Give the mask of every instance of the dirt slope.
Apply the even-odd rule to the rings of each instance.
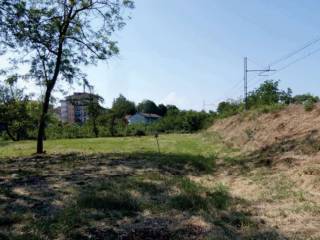
[[[276,112],[262,114],[250,112],[217,121],[208,131],[218,133],[227,144],[239,149],[240,153],[232,159],[223,159],[230,162],[229,171],[215,176],[215,180],[219,179],[230,187],[235,197],[240,197],[251,201],[250,209],[268,223],[278,228],[290,239],[320,239],[320,130],[320,106],[319,104],[311,111],[307,113],[302,105],[291,105],[284,109]],[[242,170],[240,174],[236,173],[240,165]]]
[[[238,115],[222,120],[217,121],[209,130],[211,132],[218,132],[224,139],[224,140],[238,147],[245,151],[255,150],[267,147],[273,145],[290,141],[295,141],[305,145],[311,144],[313,149],[308,150],[313,151],[319,150],[316,143],[320,135],[320,105],[316,106],[313,111],[307,112],[304,109],[302,105],[291,105],[284,109],[273,113],[261,114],[250,112]]]

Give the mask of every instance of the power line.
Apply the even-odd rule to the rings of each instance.
[[[262,73],[274,71],[274,73],[266,76],[270,77],[298,62],[320,51],[320,47],[315,50],[293,61],[288,64],[277,70],[271,70],[270,67],[278,64],[286,60],[291,58],[306,49],[319,42],[320,42],[320,37],[318,37],[306,43],[297,49],[271,62],[268,66],[261,70],[248,70],[246,65],[245,67],[244,88],[244,98],[246,102],[247,97],[248,87],[250,87],[262,80],[260,78]],[[249,72],[258,72],[258,76],[254,79],[252,84],[248,85],[248,81],[247,74]],[[228,91],[229,94],[235,90],[239,90],[239,86],[242,82],[242,80],[237,81]],[[245,62],[246,61],[248,60],[252,62],[258,66],[262,66],[252,59],[246,58]],[[203,106],[215,106],[218,104],[206,104]],[[217,102],[222,100],[227,97],[224,93],[224,97],[219,99]]]
[[[292,57],[294,56],[305,49],[319,42],[320,42],[320,37],[318,37],[306,43],[301,47],[285,55],[274,61],[269,64],[269,66],[273,66]]]
[[[310,52],[307,54],[293,61],[281,68],[277,70],[277,72],[282,71],[287,68],[294,64],[307,58],[311,56],[320,51],[320,48],[315,49],[314,51]]]
[[[318,48],[313,51],[309,52],[309,53],[304,55],[297,59],[287,64],[279,69],[278,69],[273,73],[267,76],[269,77],[273,76],[278,73],[288,68],[296,63],[301,61],[315,54],[320,51],[320,48]],[[254,85],[260,81],[259,76],[256,81],[252,84],[251,85],[250,87]]]
[[[319,42],[320,42],[320,37],[318,37],[312,40],[311,40],[303,45],[297,49],[275,60],[268,65],[269,66],[274,66],[296,55],[306,49]],[[284,70],[294,64],[320,51],[320,48],[319,48],[293,61],[281,68],[275,71],[273,74],[267,76],[269,76],[269,77],[273,76],[279,72]],[[259,76],[255,79],[253,84],[250,84],[250,87],[261,81],[259,77]]]

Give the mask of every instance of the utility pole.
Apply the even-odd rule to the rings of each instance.
[[[248,100],[247,96],[248,92],[247,91],[247,77],[248,73],[247,64],[247,57],[245,57],[244,60],[244,94],[245,110],[249,109],[248,108]]]
[[[249,109],[248,108],[248,84],[247,80],[248,72],[259,72],[259,75],[262,76],[261,74],[265,72],[268,72],[277,71],[275,70],[270,69],[270,65],[267,69],[259,70],[254,69],[248,70],[248,65],[247,61],[248,59],[246,56],[244,59],[244,92],[245,110]]]

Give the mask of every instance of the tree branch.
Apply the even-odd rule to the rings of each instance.
[[[41,61],[43,70],[45,76],[45,80],[47,84],[48,82],[48,77],[46,68],[46,64],[44,58],[44,56],[41,56],[40,52],[38,48],[36,48],[36,50]]]
[[[77,42],[83,45],[90,51],[94,54],[100,59],[101,58],[97,52],[93,49],[91,48],[89,44],[83,41],[81,41],[81,40],[74,37],[69,37],[71,36],[67,37],[68,38]]]

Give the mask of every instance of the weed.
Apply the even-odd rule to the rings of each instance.
[[[248,129],[245,130],[245,132],[249,141],[253,140],[254,138],[254,134],[255,134],[254,130],[248,128]]]
[[[229,190],[226,186],[221,183],[219,184],[217,184],[214,189],[214,192],[209,194],[209,196],[214,205],[217,209],[227,209],[228,206],[230,202],[231,196],[230,198]]]
[[[309,112],[313,110],[315,106],[315,102],[309,99],[307,100],[303,103],[303,104],[305,111]]]

